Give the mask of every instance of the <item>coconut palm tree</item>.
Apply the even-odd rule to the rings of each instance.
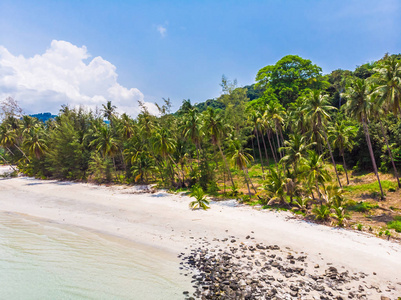
[[[209,106],[205,112],[204,110],[203,117],[203,131],[211,140],[213,145],[217,145],[226,167],[230,179],[233,187],[235,187],[235,184],[233,180],[231,172],[228,165],[227,160],[223,152],[221,145],[221,140],[223,136],[224,128],[223,117],[220,111],[217,111],[210,107]]]
[[[372,106],[370,95],[372,91],[371,87],[365,79],[359,79],[353,80],[349,86],[348,86],[344,95],[347,99],[346,108],[347,113],[353,118],[357,119],[362,124],[366,139],[370,156],[371,158],[373,168],[379,184],[381,195],[381,200],[385,199],[379,176],[376,163],[374,156],[368,126],[368,118],[371,111],[371,104]]]
[[[272,120],[274,125],[274,128],[276,135],[278,149],[280,149],[281,148],[284,141],[283,135],[282,131],[284,122],[286,115],[284,108],[278,101],[272,101],[267,105],[266,110],[267,115],[266,117]],[[282,158],[282,154],[280,150],[279,152],[278,150],[281,159]],[[281,137],[281,142],[280,140]]]
[[[340,187],[342,187],[341,183],[336,167],[336,165],[330,144],[328,138],[326,131],[326,125],[327,121],[331,119],[329,113],[330,110],[334,110],[335,108],[329,104],[328,96],[321,93],[321,91],[315,90],[306,95],[306,105],[305,109],[306,113],[306,119],[310,122],[313,132],[321,132],[327,145],[338,182]]]
[[[185,106],[187,107],[184,114],[181,126],[182,130],[183,136],[193,142],[197,150],[198,167],[200,163],[200,156],[201,144],[203,133],[201,130],[201,120],[198,113],[197,108]]]
[[[94,146],[97,151],[102,154],[103,158],[107,158],[108,157],[113,158],[118,151],[118,144],[117,140],[113,134],[112,130],[107,126],[104,126],[104,125],[96,129],[98,130],[94,132],[94,138],[89,145],[90,146]]]
[[[116,110],[116,106],[112,105],[111,102],[112,101],[107,101],[106,105],[102,104],[102,108],[103,116],[110,122],[110,126],[113,126],[113,119],[115,116]]]
[[[170,135],[168,130],[167,129],[167,128],[162,127],[157,129],[153,135],[153,149],[155,149],[155,152],[161,155],[161,156],[166,162],[168,158],[173,164],[176,167],[178,175],[180,173],[180,169],[174,159],[171,155],[174,151],[176,146],[175,141]],[[179,175],[177,180],[181,181],[181,185],[185,184],[184,183],[183,179],[181,179]],[[181,177],[184,178],[184,176]]]
[[[386,145],[387,151],[389,155],[393,167],[394,173],[394,177],[396,178],[398,185],[398,187],[401,187],[397,169],[395,165],[391,149],[389,145],[386,128],[383,125],[382,119],[386,114],[387,116],[388,110],[387,103],[382,104],[382,101],[377,101],[377,100],[380,96],[380,94],[374,92],[370,95],[372,104],[371,107],[371,114],[374,119],[380,124],[381,131]]]
[[[32,128],[31,128],[30,132],[27,135],[24,141],[23,145],[27,150],[28,148],[28,153],[32,156],[36,157],[36,159],[39,159],[44,155],[48,148],[46,144],[45,136],[46,134],[44,130],[41,126],[36,126]]]
[[[345,150],[351,151],[355,143],[354,139],[357,133],[358,129],[357,127],[350,124],[342,119],[337,119],[333,126],[329,128],[329,134],[330,134],[329,138],[333,144],[334,147],[339,149],[340,154],[343,160],[343,166],[345,171],[347,183],[348,185],[349,183],[348,173],[344,155]]]
[[[374,80],[377,85],[376,90],[379,94],[382,102],[386,103],[392,110],[394,114],[401,113],[400,100],[401,102],[401,61],[394,56],[390,56],[381,63],[378,68],[374,69],[375,73]]]
[[[281,170],[279,170],[271,168],[271,172],[266,176],[266,178],[265,182],[263,186],[263,190],[267,193],[269,200],[267,203],[269,205],[274,202],[278,200],[281,206],[287,203],[285,199],[286,193],[286,184],[285,177]]]
[[[307,143],[306,137],[299,134],[290,134],[289,139],[284,141],[284,147],[281,148],[285,154],[281,161],[288,165],[292,165],[294,171],[295,177],[298,170],[298,163],[307,155],[307,151],[315,144],[313,143]]]
[[[243,146],[243,142],[236,138],[229,141],[229,152],[230,158],[234,166],[239,169],[243,171],[248,190],[248,194],[251,195],[250,187],[249,184],[251,184],[254,191],[255,191],[255,195],[257,193],[256,189],[253,184],[249,176],[248,171],[248,166],[251,161],[253,161],[253,157],[246,151],[250,149],[245,149]]]
[[[254,132],[257,138],[258,149],[259,151],[259,155],[261,162],[262,176],[264,180],[264,165],[263,160],[260,143],[259,137],[260,127],[260,117],[261,117],[260,113],[254,110],[251,110],[248,116],[248,122],[253,126]],[[263,140],[263,135],[262,138]],[[267,156],[267,151],[266,154]]]
[[[302,176],[306,182],[308,186],[312,187],[312,185],[318,194],[320,201],[322,201],[322,193],[319,187],[324,187],[324,183],[331,179],[330,175],[325,168],[325,162],[324,164],[323,154],[321,155],[317,154],[314,150],[308,150],[308,157],[301,159],[300,165],[300,169],[302,173]],[[312,191],[312,198],[315,199],[313,193]]]
[[[272,154],[276,167],[277,167],[278,160],[276,156],[276,152],[274,148],[274,144],[272,142],[271,137],[274,131],[274,127],[275,127],[273,123],[274,123],[269,114],[266,110],[261,117],[260,123],[261,121],[261,127],[265,132],[267,136],[269,144]]]

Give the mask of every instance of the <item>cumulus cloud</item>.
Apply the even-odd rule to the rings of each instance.
[[[157,25],[157,30],[163,38],[166,36],[167,32],[167,28],[165,26],[159,25],[158,27]]]
[[[65,41],[59,41],[53,40],[45,53],[28,58],[13,55],[4,47],[0,45],[0,100],[11,97],[18,101],[21,106],[27,113],[46,112],[57,112],[63,104],[73,107],[83,105],[93,110],[110,100],[118,108],[120,113],[125,112],[133,116],[137,115],[139,111],[138,101],[144,102],[150,112],[156,113],[156,108],[154,104],[145,102],[143,94],[137,88],[128,88],[119,84],[115,66],[111,63],[99,56],[94,58],[87,63],[85,62],[90,56],[85,46],[79,47]]]

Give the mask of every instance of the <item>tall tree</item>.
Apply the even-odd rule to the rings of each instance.
[[[260,87],[269,93],[273,92],[277,97],[281,104],[287,107],[288,104],[294,102],[302,92],[304,89],[323,89],[329,85],[329,83],[323,80],[322,69],[308,60],[295,55],[286,55],[274,65],[268,65],[258,71],[256,78],[257,83],[255,87]]]
[[[344,154],[346,150],[350,151],[356,143],[352,140],[356,137],[356,135],[358,128],[350,124],[342,119],[338,119],[333,126],[329,128],[330,138],[335,148],[339,148],[339,153],[343,160],[343,166],[345,171],[347,183],[349,185],[349,181],[347,167],[345,160]]]
[[[256,189],[254,186],[248,173],[248,167],[249,163],[253,160],[253,157],[246,151],[248,150],[243,147],[243,142],[238,139],[234,139],[229,141],[229,151],[231,159],[232,163],[233,161],[234,166],[243,171],[248,190],[248,194],[251,195],[250,187],[249,184],[251,184],[253,189],[254,189],[255,194],[257,193]]]
[[[347,113],[352,117],[357,119],[362,124],[366,139],[372,163],[373,169],[377,178],[378,183],[380,188],[381,196],[381,200],[385,199],[377,168],[370,137],[368,126],[368,117],[371,110],[371,106],[370,95],[372,91],[371,87],[368,82],[364,79],[356,79],[348,86],[344,95],[347,99],[346,108]]]
[[[394,56],[390,56],[382,62],[380,63],[379,67],[374,69],[377,72],[374,76],[374,80],[377,85],[376,89],[379,93],[382,102],[386,103],[392,110],[394,114],[401,113],[400,100],[401,102],[401,61]]]
[[[306,95],[306,118],[311,122],[312,130],[315,132],[321,132],[328,148],[336,176],[340,187],[342,187],[340,179],[337,170],[336,165],[329,140],[326,132],[326,128],[327,122],[331,118],[328,111],[336,109],[336,108],[330,105],[328,99],[327,95],[324,95],[320,92],[322,91],[314,90]]]
[[[223,118],[221,112],[213,109],[209,106],[205,112],[204,110],[203,117],[203,129],[207,136],[210,138],[213,145],[217,145],[218,148],[225,164],[226,170],[227,170],[233,187],[235,187],[235,183],[234,183],[230,169],[225,156],[222,149],[221,144],[221,140],[223,136],[224,130],[224,123]]]

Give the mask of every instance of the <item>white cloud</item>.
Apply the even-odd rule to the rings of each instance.
[[[115,66],[100,56],[93,58],[88,64],[84,61],[91,57],[85,46],[78,47],[68,42],[53,40],[49,49],[43,54],[27,58],[23,56],[14,56],[4,47],[0,45],[0,100],[11,97],[18,101],[22,108],[28,113],[44,112],[48,111],[57,112],[64,103],[73,107],[81,105],[94,109],[109,100],[117,107],[120,113],[125,112],[133,116],[137,115],[139,111],[138,101],[144,101],[144,95],[136,88],[127,88],[119,84]],[[155,113],[157,110],[154,104],[145,102],[150,112]]]
[[[166,36],[167,32],[167,28],[165,26],[159,25],[158,27],[157,25],[157,30],[163,38]]]

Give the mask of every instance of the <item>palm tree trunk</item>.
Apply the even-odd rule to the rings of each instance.
[[[263,160],[262,154],[261,151],[259,136],[259,134],[256,128],[256,126],[254,130],[257,137],[257,141],[258,145],[259,154],[261,162],[262,173],[262,177],[263,179],[265,178],[264,175]]]
[[[390,148],[388,143],[387,134],[386,134],[381,120],[379,119],[380,124],[382,133],[385,139],[387,149],[391,160],[394,171],[394,175],[397,180],[398,185],[399,189],[401,186],[397,170],[393,159],[392,152]]]
[[[256,158],[256,154],[254,144],[254,138],[251,138],[252,147],[253,153],[253,157]]]
[[[342,188],[342,184],[341,184],[340,180],[336,167],[336,165],[332,151],[330,143],[329,143],[327,135],[324,129],[322,127],[322,129],[327,146],[328,146],[331,158],[337,178],[340,188]]]
[[[5,158],[1,155],[0,154],[0,158],[7,164],[15,171],[17,171]]]
[[[277,149],[280,156],[280,160],[282,158],[282,154],[280,150],[281,146],[280,144],[278,131],[277,129],[277,125],[276,127],[276,136],[278,149]]]
[[[28,161],[29,163],[30,161],[30,160],[22,150],[23,149],[19,149],[21,148],[15,144],[14,146],[19,150]]]
[[[250,178],[248,171],[248,169],[245,165],[245,171],[246,175],[248,178],[249,182],[250,182],[253,189],[255,193],[256,196],[257,192],[257,191],[251,179]]]
[[[348,185],[349,185],[349,181],[347,169],[345,160],[343,150],[341,156],[342,156],[344,169],[346,174],[347,184]]]
[[[245,168],[243,168],[244,175],[246,184],[248,189],[248,195],[251,196],[251,193],[249,183],[246,175]]]
[[[277,164],[277,159],[275,154],[275,150],[274,149],[271,141],[270,134],[271,133],[267,132],[267,135],[270,148],[272,152],[273,158],[275,162],[276,166]]]
[[[177,169],[178,180],[181,181],[179,172],[180,170],[180,169],[174,160],[171,156],[170,154],[167,154],[170,159],[171,160],[173,164]],[[181,182],[181,187],[183,184],[183,182]],[[173,175],[174,177],[174,173],[173,171]],[[183,175],[182,173],[181,175]]]
[[[384,195],[381,184],[377,168],[376,162],[374,156],[370,138],[369,131],[366,123],[364,118],[362,118],[363,130],[364,128],[366,140],[367,142],[370,155],[374,171],[378,181],[381,193],[381,200],[385,199],[384,198]]]
[[[4,147],[14,156],[16,155],[8,148],[10,147]]]
[[[270,174],[271,172],[271,171],[269,167],[269,158],[267,153],[267,149],[264,137],[261,133],[261,137],[264,147],[265,154],[267,161],[267,167],[269,171]]]
[[[229,177],[232,183],[232,186],[235,187],[234,181],[233,180],[232,175],[227,162],[226,157],[225,157],[220,145],[220,143],[217,143],[218,147],[224,161],[226,168],[228,172]]]

